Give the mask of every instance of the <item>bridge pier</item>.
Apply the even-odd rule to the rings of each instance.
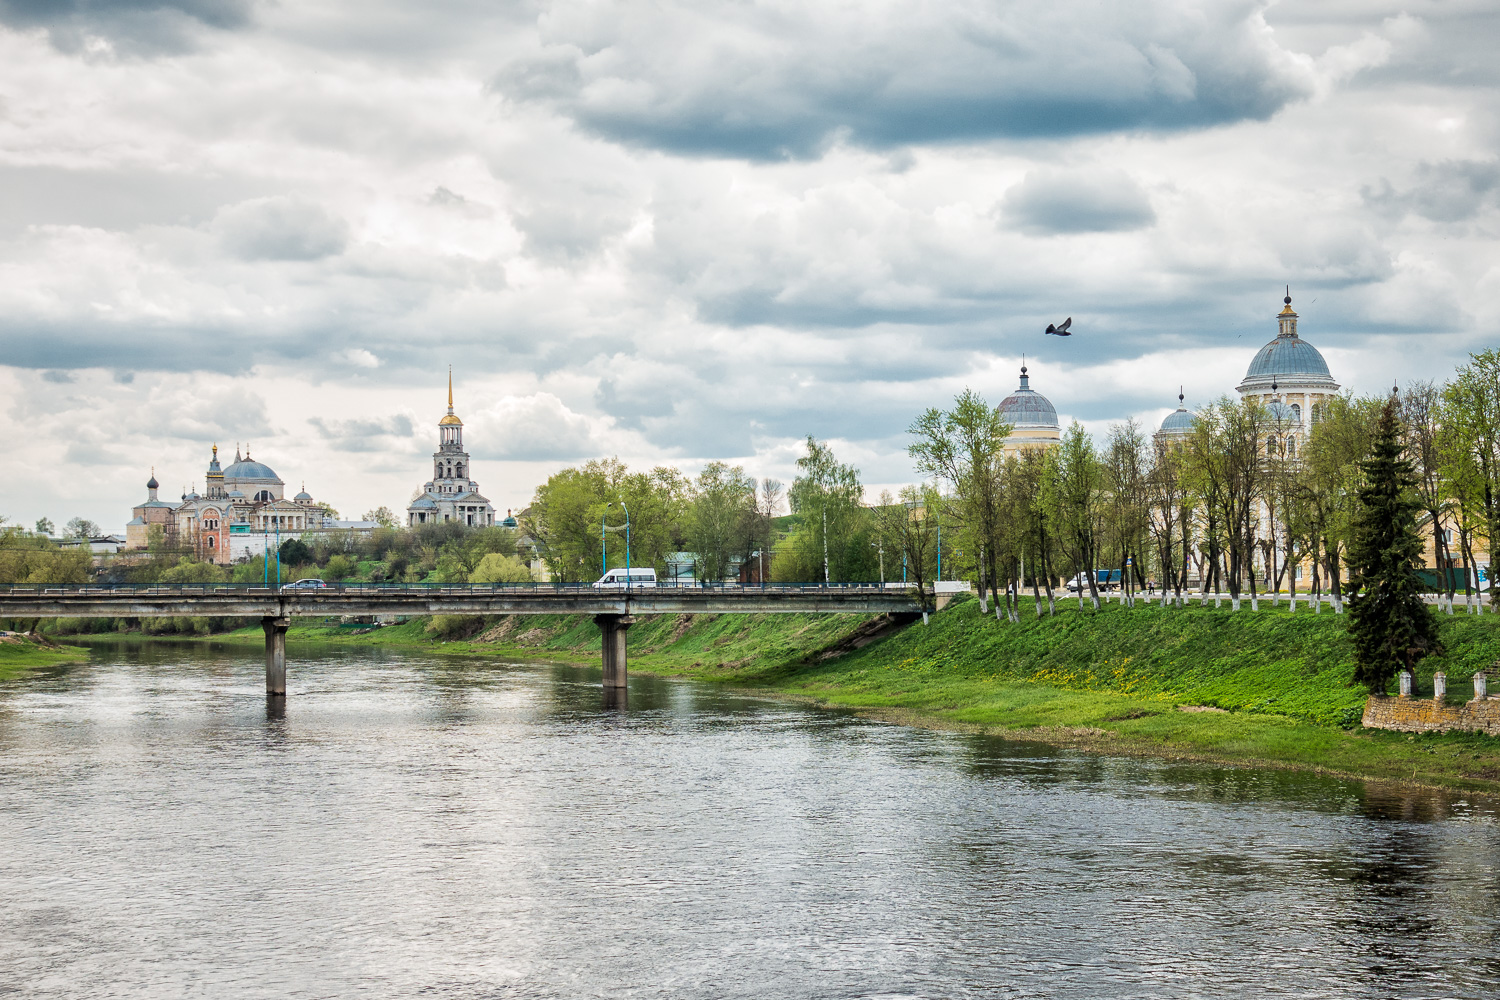
[[[268,616],[262,618],[262,625],[265,635],[266,671],[266,695],[284,697],[286,693],[286,633],[290,623],[290,618]]]
[[[631,616],[619,614],[597,614],[593,620],[601,629],[602,645],[603,687],[607,690],[613,688],[624,689],[627,685],[626,631],[635,622]]]

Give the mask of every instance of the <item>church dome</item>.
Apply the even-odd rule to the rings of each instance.
[[[159,484],[153,472],[146,485],[147,489],[159,489]]]
[[[457,416],[450,412],[439,420],[439,426],[462,426],[462,421]]]
[[[1017,428],[1030,427],[1058,428],[1058,418],[1056,410],[1048,399],[1030,388],[1027,368],[1022,366],[1020,384],[1017,390],[1003,400],[1000,405],[1001,415]]]
[[[1287,337],[1279,336],[1264,346],[1251,362],[1246,374],[1246,380],[1267,377],[1276,377],[1285,380],[1309,376],[1319,379],[1332,379],[1326,362],[1319,351],[1310,343],[1295,336]]]
[[[1160,425],[1159,432],[1167,434],[1185,434],[1192,431],[1196,422],[1196,415],[1180,406],[1177,410],[1169,414]]]
[[[282,482],[273,470],[264,464],[247,459],[243,459],[232,464],[224,470],[224,479],[229,480],[274,483],[278,484]]]
[[[304,489],[295,496],[294,500],[301,502],[310,502],[313,498]]]
[[[1325,359],[1315,347],[1297,335],[1298,314],[1292,309],[1289,290],[1284,308],[1278,316],[1278,335],[1254,356],[1238,389],[1240,393],[1252,392],[1256,393],[1275,392],[1278,386],[1294,386],[1303,391],[1309,388],[1324,393],[1337,391],[1339,385],[1333,380]]]

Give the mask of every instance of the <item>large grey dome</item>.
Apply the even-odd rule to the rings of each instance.
[[[1321,379],[1330,379],[1331,375],[1326,362],[1319,351],[1310,343],[1295,336],[1279,336],[1260,350],[1250,364],[1246,374],[1246,380],[1255,378],[1309,376]]]
[[[272,469],[261,463],[245,459],[232,464],[224,470],[224,479],[231,480],[251,481],[281,484],[282,482]]]
[[[1054,428],[1058,427],[1057,411],[1047,398],[1031,389],[1025,367],[1023,367],[1019,388],[1000,403],[1000,410],[1005,419],[1017,427],[1041,427]]]
[[[1181,407],[1169,414],[1163,421],[1159,429],[1160,433],[1172,434],[1176,433],[1183,434],[1191,432],[1195,426],[1196,418],[1195,414]]]

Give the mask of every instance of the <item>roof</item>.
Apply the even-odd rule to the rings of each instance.
[[[1319,379],[1332,379],[1328,366],[1321,354],[1314,346],[1297,336],[1280,335],[1261,349],[1251,362],[1246,373],[1246,380],[1274,376],[1278,377],[1309,376]]]
[[[262,463],[246,459],[233,463],[224,470],[224,478],[270,483],[281,485],[282,481],[272,469]]]
[[[1163,421],[1159,429],[1159,433],[1174,434],[1184,434],[1192,431],[1196,422],[1196,415],[1179,405],[1179,408],[1168,415]]]
[[[415,500],[409,505],[408,509],[425,508],[435,508],[437,504],[431,495],[425,494]]]
[[[462,422],[457,416],[450,412],[440,419],[439,426],[462,426]]]
[[[1030,388],[1027,370],[1023,365],[1018,389],[1002,401],[999,408],[1006,420],[1017,427],[1037,427],[1058,428],[1058,419],[1056,410],[1048,399]]]

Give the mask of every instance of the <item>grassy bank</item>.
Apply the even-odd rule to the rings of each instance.
[[[32,668],[85,660],[89,657],[87,650],[72,646],[63,646],[37,642],[29,636],[10,633],[0,636],[0,680],[12,678]]]
[[[1358,728],[1365,693],[1348,685],[1353,659],[1343,616],[1280,609],[1148,608],[1079,611],[1074,604],[1054,618],[1036,619],[1028,600],[1018,626],[980,615],[977,601],[963,598],[922,626],[881,634],[882,621],[853,616],[763,615],[641,617],[629,633],[630,669],[746,686],[921,724],[1004,733],[1102,750],[1321,770],[1352,775],[1500,792],[1500,738],[1467,735],[1408,736]],[[330,623],[294,624],[290,643],[331,642],[421,647],[454,654],[598,662],[599,633],[586,616],[520,616],[513,618],[419,620],[359,634]],[[1430,693],[1432,671],[1446,670],[1454,699],[1470,697],[1469,675],[1500,657],[1500,620],[1460,615],[1439,620],[1448,654],[1428,661],[1417,683]],[[257,626],[221,638],[233,642],[260,643]]]

